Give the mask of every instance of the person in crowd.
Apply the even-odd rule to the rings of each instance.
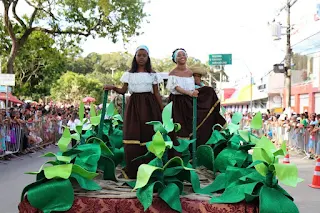
[[[207,71],[199,66],[193,65],[195,66],[190,67],[191,72],[192,71],[195,82],[195,89],[198,89],[204,86],[206,85],[202,82],[202,77],[205,77],[207,73],[205,72]]]
[[[80,120],[78,118],[76,113],[73,113],[70,117],[69,121],[68,121],[67,125],[70,129],[70,133],[72,134],[76,133],[76,127],[80,122]],[[72,146],[73,148],[76,144],[78,142],[74,139],[72,139],[71,144],[72,142]]]
[[[316,140],[317,129],[316,129],[314,124],[311,124],[308,129],[309,134],[308,149],[308,154],[309,158],[313,158],[313,155],[315,154],[314,150],[315,152],[314,148]]]
[[[116,87],[112,85],[108,85],[103,88],[106,90],[112,90],[120,94],[124,94],[129,90],[131,95],[126,107],[124,119],[123,135],[123,139],[125,154],[126,167],[123,171],[127,177],[132,179],[136,178],[138,167],[144,163],[148,163],[151,159],[146,159],[134,160],[138,157],[148,153],[144,143],[151,141],[154,134],[153,126],[145,124],[146,122],[153,121],[161,121],[161,112],[163,108],[162,101],[159,93],[159,89],[158,85],[162,80],[152,68],[151,62],[149,54],[149,49],[145,46],[139,46],[136,50],[132,63],[131,69],[123,74],[120,80],[124,85],[120,88]]]

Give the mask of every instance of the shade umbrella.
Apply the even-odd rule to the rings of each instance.
[[[84,103],[91,103],[96,101],[96,99],[92,97],[85,97],[83,100]]]
[[[8,102],[10,102],[18,104],[24,104],[24,102],[20,101],[18,98],[14,96],[10,93],[8,93]],[[2,92],[0,92],[0,100],[2,101],[6,101],[6,93]]]

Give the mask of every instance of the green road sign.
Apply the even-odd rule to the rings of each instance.
[[[232,63],[232,54],[210,54],[209,57],[209,65],[231,65]]]

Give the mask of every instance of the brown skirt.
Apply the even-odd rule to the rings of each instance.
[[[124,121],[123,134],[123,139],[125,154],[126,167],[124,171],[128,177],[132,179],[136,178],[138,168],[141,164],[148,163],[151,159],[144,159],[133,161],[132,160],[147,153],[147,149],[144,143],[151,141],[152,137],[155,133],[152,125],[146,125],[146,122],[153,121],[161,121],[161,110],[159,105],[153,93],[135,93],[130,96],[126,109]]]
[[[212,133],[212,128],[215,124],[219,124],[222,126],[224,126],[226,122],[224,118],[220,114],[220,102],[213,88],[211,87],[203,87],[198,89],[199,93],[197,100],[197,146],[205,144],[209,139]],[[186,138],[192,138],[193,109],[193,104],[191,96],[181,95],[175,95],[171,94],[170,99],[173,103],[173,119],[175,123],[180,123],[182,129],[177,133],[170,135],[174,141],[175,137]],[[218,126],[216,129],[220,129]]]
[[[199,146],[205,144],[209,139],[213,131],[213,129],[212,129],[215,124],[219,124],[223,127],[226,123],[225,119],[223,117],[220,113],[220,100],[219,100],[215,91],[212,87],[208,87],[206,86],[198,89],[199,93],[199,95],[197,101],[197,137],[197,146]],[[219,130],[222,129],[218,126],[216,126],[215,129]]]

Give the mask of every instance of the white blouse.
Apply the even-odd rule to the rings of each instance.
[[[120,81],[123,83],[128,83],[128,89],[130,93],[137,93],[152,92],[153,94],[153,85],[155,85],[160,83],[163,81],[161,77],[156,73],[136,72],[138,73],[125,72],[121,78]]]
[[[167,88],[170,92],[170,93],[175,94],[182,94],[175,90],[175,88],[178,86],[185,90],[190,91],[194,91],[195,89],[195,81],[193,76],[191,77],[184,77],[174,76],[172,75],[168,77]]]

